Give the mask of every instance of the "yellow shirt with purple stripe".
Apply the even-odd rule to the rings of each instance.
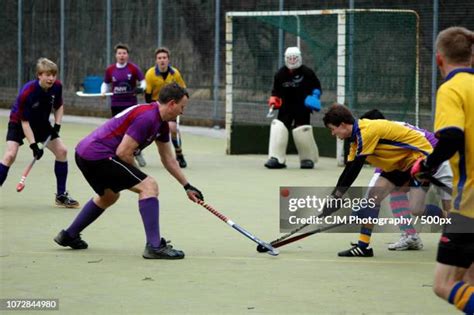
[[[186,88],[186,85],[180,73],[176,68],[169,66],[168,69],[168,73],[165,80],[161,74],[157,66],[153,66],[147,70],[145,77],[146,83],[146,88],[145,93],[152,95],[152,100],[157,102],[159,93],[161,91],[162,87],[168,84],[175,83],[184,88]]]
[[[446,77],[446,81],[441,85],[437,92],[435,122],[434,129],[436,133],[444,130],[453,128],[462,130],[464,133],[465,141],[464,150],[457,153],[449,160],[453,171],[453,212],[457,212],[470,218],[474,218],[474,69],[471,68],[455,69]]]
[[[349,157],[348,155],[348,161],[352,161],[359,156],[366,156],[366,160],[372,165],[383,170],[385,172],[390,172],[395,170],[406,171],[410,168],[418,158],[426,156],[432,152],[433,148],[422,132],[409,128],[398,123],[386,120],[377,120],[361,119],[355,121],[352,132]]]

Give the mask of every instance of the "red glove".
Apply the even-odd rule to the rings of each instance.
[[[427,165],[426,167],[425,161],[426,161],[424,157],[419,157],[413,165],[410,171],[410,176],[419,182],[424,182],[429,181],[429,179],[433,176],[436,171],[437,170],[430,169]]]
[[[281,107],[282,103],[282,99],[276,96],[271,96],[268,101],[268,105],[269,107],[273,107],[275,109],[279,109]]]

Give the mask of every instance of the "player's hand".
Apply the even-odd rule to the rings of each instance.
[[[59,137],[59,133],[61,126],[60,124],[55,123],[51,130],[51,137],[53,138],[57,138]]]
[[[275,109],[279,109],[282,105],[282,99],[276,96],[271,96],[268,101],[268,105],[269,107],[273,107]]]
[[[33,155],[36,160],[40,160],[44,153],[44,150],[39,148],[37,143],[36,142],[30,145],[30,149],[33,151]]]
[[[425,182],[429,181],[431,177],[435,174],[436,170],[436,169],[429,168],[426,164],[426,159],[423,157],[418,158],[410,170],[410,173],[411,177],[421,183],[421,182]]]
[[[196,202],[199,200],[205,201],[203,195],[200,190],[188,183],[189,184],[187,184],[183,186],[187,194],[189,199],[195,202]]]
[[[134,93],[136,94],[140,94],[144,93],[144,89],[140,87],[136,87]]]
[[[312,95],[309,95],[306,97],[304,102],[305,106],[311,110],[311,112],[314,110],[318,112],[321,110],[321,105],[320,98],[321,92],[319,89],[315,89],[314,91],[313,89]]]

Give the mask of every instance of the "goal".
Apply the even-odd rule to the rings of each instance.
[[[414,10],[357,9],[351,10],[337,9],[333,10],[232,12],[226,13],[226,113],[227,153],[231,154],[267,152],[268,139],[259,139],[259,130],[269,129],[270,120],[266,118],[267,109],[266,102],[271,92],[274,74],[283,64],[283,53],[285,48],[291,46],[299,46],[303,56],[303,63],[314,70],[321,81],[323,93],[322,97],[323,109],[335,101],[348,106],[357,116],[374,107],[380,110],[390,119],[405,121],[418,125],[419,113],[418,88],[419,47],[419,17]],[[312,114],[312,125],[322,130],[322,113]],[[343,163],[343,144],[338,141],[336,155],[339,166]],[[256,133],[250,141],[241,141],[242,135],[247,136]],[[260,142],[260,146],[250,142]]]

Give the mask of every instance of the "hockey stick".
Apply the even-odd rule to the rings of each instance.
[[[35,156],[31,163],[26,167],[16,188],[17,192],[21,192],[24,188],[26,179],[33,166],[37,160]],[[44,149],[50,140],[51,138],[51,134],[45,141],[43,144],[42,149]]]
[[[447,193],[451,195],[452,195],[452,188],[451,188],[447,186],[436,178],[430,175],[429,180],[431,183],[445,191]]]
[[[316,229],[290,238],[287,238],[288,236],[280,241],[280,239],[274,241],[269,244],[275,248],[276,248],[280,247],[299,240],[307,237],[311,235],[323,232],[340,226],[346,223],[338,223],[336,224],[327,226]],[[260,252],[265,252],[266,248],[261,247],[257,245],[257,251]]]
[[[271,118],[274,117],[274,106],[271,106],[266,116],[267,118]]]
[[[107,96],[111,96],[115,94],[111,92],[103,93],[105,94],[99,93],[85,93],[82,91],[77,91],[76,94],[77,96],[82,97],[96,97]]]
[[[243,228],[238,225],[234,222],[219,212],[211,206],[207,204],[204,201],[200,200],[197,203],[205,208],[210,212],[226,223],[245,236],[258,244],[258,246],[261,246],[266,249],[267,253],[273,256],[277,256],[280,252],[274,248],[269,244],[264,242]]]
[[[176,138],[178,149],[181,145],[180,132],[180,116],[179,114],[176,118]]]

